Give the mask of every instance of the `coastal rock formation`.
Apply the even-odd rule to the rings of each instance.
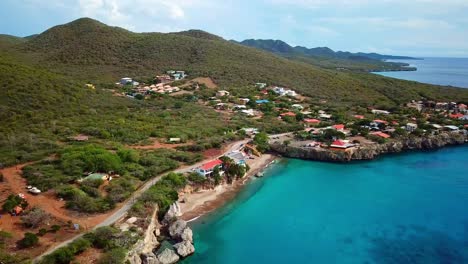
[[[190,241],[188,242],[193,243],[193,234],[192,230],[188,227],[186,227],[182,233],[181,235],[181,239],[184,241]]]
[[[409,137],[402,139],[395,140],[382,144],[375,144],[349,149],[345,151],[337,151],[320,148],[304,148],[291,146],[287,146],[283,144],[272,144],[271,149],[286,157],[312,160],[338,162],[348,162],[354,160],[369,160],[374,159],[383,154],[392,153],[398,153],[411,150],[427,150],[436,149],[450,145],[460,145],[465,143],[466,137],[465,135],[458,133],[440,133],[442,134],[423,137]]]
[[[159,242],[157,238],[160,232],[160,225],[157,219],[157,213],[158,209],[156,206],[151,217],[151,221],[147,228],[144,236],[142,240],[138,241],[135,245],[132,250],[130,250],[127,256],[128,261],[132,264],[136,264],[147,263],[156,264],[159,262],[154,262],[156,259],[156,257],[152,258],[151,254],[152,254],[153,249],[159,247]],[[147,262],[151,260],[153,262]]]
[[[187,240],[184,241],[176,244],[175,243],[174,247],[177,251],[178,252],[176,253],[185,258],[186,257],[194,253],[195,249],[191,242]]]
[[[166,248],[159,254],[157,256],[158,261],[162,264],[170,264],[175,263],[180,259],[179,257],[173,250]]]
[[[183,214],[182,213],[180,206],[178,202],[176,202],[171,205],[164,218],[164,222],[168,223],[172,221],[178,217],[179,217]]]
[[[187,222],[181,219],[179,219],[173,223],[169,226],[169,232],[170,236],[174,239],[181,239],[181,237],[183,233],[187,226]]]
[[[141,257],[140,263],[143,264],[159,264],[161,263],[158,259],[154,253],[150,252],[151,253],[142,254]],[[130,263],[132,263],[131,261]]]

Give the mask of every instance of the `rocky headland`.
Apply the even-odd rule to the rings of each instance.
[[[368,144],[355,147],[344,150],[339,150],[319,147],[315,148],[305,147],[298,147],[277,143],[270,144],[271,150],[285,157],[312,160],[334,162],[347,162],[361,160],[371,160],[385,154],[398,153],[415,150],[432,150],[441,148],[445,146],[461,145],[467,142],[467,136],[463,134],[455,132],[445,132],[437,135],[433,135],[421,137],[417,137],[413,136],[405,138],[391,140],[382,144]]]

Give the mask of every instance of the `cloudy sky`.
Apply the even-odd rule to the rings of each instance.
[[[375,52],[399,55],[468,57],[468,0],[220,0],[39,0],[0,0],[0,33],[25,36],[41,32],[54,25],[66,23],[81,17],[91,17],[110,25],[120,26],[136,32],[169,32],[190,29],[201,29],[221,36],[227,39],[241,40],[251,38],[281,39],[291,44],[310,47],[327,46],[336,50]]]

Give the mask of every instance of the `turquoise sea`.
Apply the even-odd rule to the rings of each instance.
[[[274,263],[399,263],[468,263],[468,146],[444,148],[438,151],[385,156],[377,160],[347,164],[337,164],[285,159],[268,169],[264,178],[252,180],[240,193],[237,198],[223,207],[191,223],[194,230],[196,253],[182,263],[221,263],[225,264]]]
[[[395,62],[404,62],[409,64],[412,66],[417,67],[418,71],[396,72],[382,72],[376,73],[384,76],[407,80],[411,80],[426,83],[441,85],[448,85],[465,88],[468,88],[468,58],[425,58],[422,60],[388,60]]]

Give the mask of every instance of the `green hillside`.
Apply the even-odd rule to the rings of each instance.
[[[291,87],[304,94],[318,98],[333,99],[338,102],[350,102],[364,104],[404,102],[424,95],[436,99],[457,98],[468,101],[468,91],[399,81],[373,75],[365,76],[365,82],[361,75],[327,70],[304,63],[290,60],[262,51],[226,41],[198,31],[191,31],[179,34],[145,33],[133,33],[120,28],[110,27],[94,20],[85,18],[77,20],[65,25],[54,27],[24,43],[15,46],[10,52],[19,53],[24,60],[28,60],[70,77],[97,82],[114,82],[118,77],[127,76],[146,78],[168,69],[182,69],[188,71],[191,76],[210,76],[223,86],[245,85],[260,81]]]

